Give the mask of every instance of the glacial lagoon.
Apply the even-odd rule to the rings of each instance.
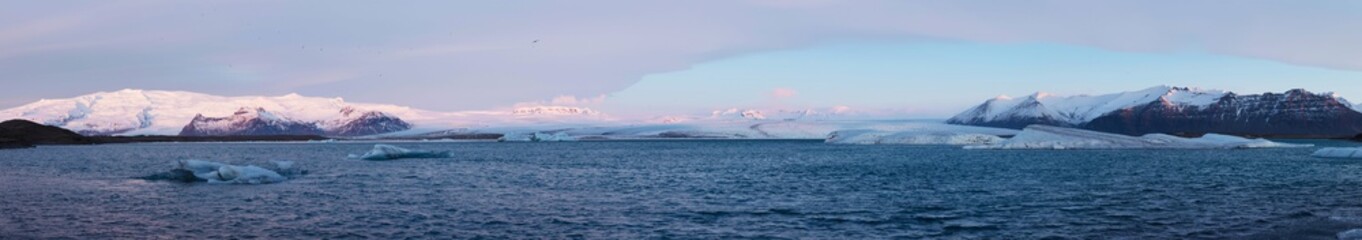
[[[1310,158],[1317,147],[1227,150],[966,150],[957,146],[831,145],[816,141],[607,141],[542,143],[446,142],[386,142],[407,148],[451,152],[451,158],[368,161],[346,157],[372,149],[373,143],[164,143],[52,146],[0,151],[0,218],[0,238],[362,238],[385,239],[422,238],[822,238],[826,239],[933,238],[1083,239],[1090,238],[1270,238],[1276,236],[1331,239],[1339,232],[1362,227],[1362,160]],[[276,161],[292,161],[300,171],[282,182],[270,184],[224,184],[142,180],[137,178],[173,169],[179,160],[198,159],[232,164],[265,166]],[[1357,145],[1339,141],[1293,141],[1322,147]]]

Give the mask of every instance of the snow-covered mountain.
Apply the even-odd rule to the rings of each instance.
[[[315,135],[338,136],[358,136],[378,134],[401,131],[410,129],[411,124],[391,115],[375,111],[359,112],[350,106],[341,109],[341,117],[333,120],[312,122],[296,120],[281,116],[262,108],[241,108],[228,117],[206,117],[202,115],[198,115],[180,131],[179,136],[227,136],[250,135]]]
[[[217,129],[223,125],[237,124],[251,118],[261,118],[265,124],[277,120],[307,124],[328,134],[347,136],[379,133],[408,128],[413,124],[399,123],[407,119],[429,120],[450,115],[398,106],[378,104],[349,103],[340,98],[326,98],[306,97],[295,94],[273,97],[253,96],[227,97],[180,91],[159,91],[126,89],[112,92],[101,92],[65,99],[46,99],[10,109],[0,110],[0,119],[24,119],[72,130],[85,135],[174,135],[190,127],[197,129]],[[254,130],[236,129],[227,132],[249,132]]]
[[[262,108],[241,108],[230,116],[224,117],[206,117],[200,114],[195,116],[193,120],[182,129],[179,136],[228,136],[251,135],[322,135],[323,131],[316,124],[289,119],[270,112]]]
[[[1362,115],[1348,101],[1333,93],[1317,94],[1299,89],[1278,93],[1242,95],[1226,91],[1160,86],[1137,91],[1100,95],[1056,96],[1042,92],[1021,98],[997,97],[951,118],[947,123],[1020,129],[1030,124],[1039,124],[1079,128],[1134,135],[1161,133],[1196,135],[1207,133],[1219,133],[1241,135],[1305,137],[1335,137],[1352,136],[1362,132]]]
[[[358,136],[378,134],[394,132],[406,130],[411,128],[412,124],[404,121],[398,117],[383,112],[375,111],[365,111],[361,112],[351,107],[341,108],[341,118],[317,124],[325,131],[327,136]]]

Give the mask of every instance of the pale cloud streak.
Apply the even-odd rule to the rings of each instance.
[[[341,96],[357,101],[391,103],[440,110],[477,109],[545,99],[551,96],[596,96],[622,90],[649,74],[682,70],[701,62],[759,52],[851,42],[908,42],[926,39],[997,43],[1057,43],[1136,52],[1171,52],[1191,50],[1337,69],[1362,70],[1362,30],[1362,5],[1354,1],[1091,1],[1069,0],[1013,1],[766,1],[526,1],[438,1],[403,4],[367,1],[160,1],[102,2],[93,6],[57,1],[13,1],[0,4],[0,81],[11,87],[0,91],[0,102],[12,103],[41,98],[65,97],[96,91],[126,88],[190,90],[225,95],[270,95],[294,92],[310,95]]]

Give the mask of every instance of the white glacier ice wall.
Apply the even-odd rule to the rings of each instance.
[[[531,133],[508,133],[503,135],[498,141],[507,142],[551,142],[572,141],[576,141],[576,138],[564,132],[547,133],[543,132],[535,132]]]
[[[956,145],[989,144],[1002,141],[1001,137],[994,135],[975,133],[945,132],[903,131],[899,132],[872,130],[842,130],[830,133],[824,143],[835,144],[893,144],[916,145]]]
[[[1309,147],[1314,145],[1304,144],[1290,144],[1273,142],[1263,139],[1249,139],[1232,136],[1216,134],[1208,134],[1199,138],[1185,138],[1162,134],[1150,134],[1138,137],[1085,130],[1041,125],[1030,125],[1012,138],[994,144],[966,146],[965,149],[1229,149],[1252,148],[1291,147]]]

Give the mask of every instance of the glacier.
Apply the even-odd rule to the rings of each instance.
[[[1315,157],[1326,158],[1357,158],[1362,159],[1362,147],[1325,147],[1327,148],[1322,148],[1314,152],[1311,156]]]
[[[363,154],[350,154],[349,158],[356,158],[366,160],[389,160],[407,158],[449,158],[453,155],[448,151],[413,150],[386,144],[375,144],[372,150]]]
[[[275,170],[252,165],[246,165],[242,166],[203,160],[182,160],[176,162],[176,167],[170,171],[146,176],[140,178],[146,180],[163,180],[185,182],[201,182],[231,184],[262,184],[282,182],[289,179],[279,172],[290,174],[300,172],[293,168],[293,161],[275,161]]]
[[[1278,143],[1263,139],[1250,139],[1232,136],[1216,134],[1207,134],[1199,138],[1186,138],[1162,134],[1149,134],[1138,137],[1078,129],[1043,125],[1032,125],[1026,127],[1019,133],[1011,138],[993,144],[964,146],[965,149],[1231,149],[1254,148],[1291,147],[1309,147],[1314,146],[1309,144],[1296,144]]]
[[[835,144],[859,144],[863,145],[886,144],[925,145],[962,145],[993,144],[1004,139],[996,135],[976,133],[931,131],[885,131],[861,129],[855,130],[841,130],[830,133],[824,143]]]
[[[578,140],[576,138],[567,134],[568,133],[560,132],[549,133],[543,132],[533,132],[531,133],[507,133],[496,140],[500,142],[551,142],[574,141]]]

